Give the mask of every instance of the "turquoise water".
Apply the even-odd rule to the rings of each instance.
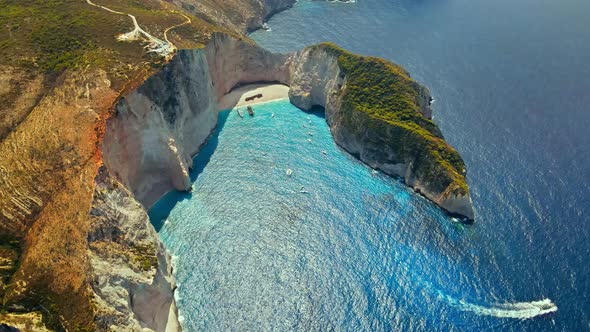
[[[218,129],[195,160],[193,193],[170,193],[151,210],[151,217],[164,242],[176,257],[176,276],[179,284],[178,301],[185,329],[189,331],[246,330],[385,330],[390,329],[421,330],[438,325],[442,330],[468,324],[476,315],[477,304],[485,306],[501,301],[481,288],[476,277],[460,267],[476,256],[482,260],[489,258],[476,247],[477,236],[469,227],[455,222],[434,205],[414,193],[398,181],[375,172],[337,147],[321,112],[307,113],[294,107],[286,100],[256,106],[256,116],[240,118],[235,111],[220,112]],[[420,315],[424,307],[438,308],[429,315]]]

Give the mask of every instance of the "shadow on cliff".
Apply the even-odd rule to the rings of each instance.
[[[227,110],[219,113],[217,126],[206,141],[201,147],[199,152],[193,159],[193,167],[190,173],[190,180],[194,183],[206,167],[217,148],[219,143],[219,135],[225,124],[231,111]],[[159,232],[168,218],[172,210],[179,202],[193,198],[193,192],[182,192],[174,190],[168,193],[152,206],[148,213],[152,224],[157,232]]]

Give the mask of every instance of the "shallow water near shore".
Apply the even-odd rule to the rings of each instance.
[[[456,222],[437,207],[415,193],[399,181],[376,172],[343,151],[334,143],[322,113],[305,113],[284,100],[256,106],[256,116],[240,118],[235,111],[220,112],[218,129],[195,160],[193,193],[169,193],[153,207],[150,215],[165,244],[177,258],[178,302],[185,330],[331,330],[382,330],[394,327],[406,330],[418,330],[427,326],[456,326],[471,322],[474,316],[487,324],[496,324],[494,316],[506,315],[523,318],[539,316],[542,306],[532,303],[495,308],[503,301],[484,289],[471,269],[474,255],[484,262],[493,259],[493,254],[480,250],[476,244],[478,235],[472,228]],[[416,315],[431,307],[438,310],[426,315]]]

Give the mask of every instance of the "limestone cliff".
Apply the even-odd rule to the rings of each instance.
[[[91,227],[88,234],[90,264],[92,268],[92,288],[95,294],[96,312],[96,321],[99,329],[108,330],[115,327],[127,331],[137,331],[147,328],[154,331],[179,331],[179,325],[174,295],[175,283],[172,273],[171,259],[160,241],[144,209],[125,188],[112,178],[104,166],[97,177],[93,204],[90,213],[92,217]]]
[[[102,150],[105,163],[112,174],[124,184],[144,206],[150,207],[161,195],[172,189],[187,190],[191,187],[189,175],[193,157],[217,124],[217,101],[233,88],[242,84],[264,81],[287,83],[288,79],[286,56],[273,54],[247,41],[217,33],[204,49],[180,51],[160,72],[146,80],[144,84],[120,100],[116,107],[115,115],[108,121]]]

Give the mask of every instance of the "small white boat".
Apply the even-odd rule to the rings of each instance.
[[[313,136],[313,133],[312,132],[308,132],[309,137],[310,136]]]
[[[301,186],[300,193],[310,193],[308,191],[304,190],[304,186]]]
[[[379,172],[377,170],[373,170],[371,171],[372,175],[377,175]]]
[[[271,30],[267,23],[266,22],[262,24],[262,29],[267,30],[265,31],[269,31]]]
[[[273,114],[272,112],[271,117],[274,118],[275,116],[274,112]]]
[[[291,169],[287,169],[286,174],[287,176],[291,176],[293,171]]]
[[[244,116],[244,114],[242,110],[241,109],[237,109],[238,116],[239,115],[242,119]]]
[[[312,143],[312,140],[310,139],[307,140],[309,141],[307,142]]]
[[[325,150],[320,151],[323,153],[321,154],[327,155],[327,151]]]

